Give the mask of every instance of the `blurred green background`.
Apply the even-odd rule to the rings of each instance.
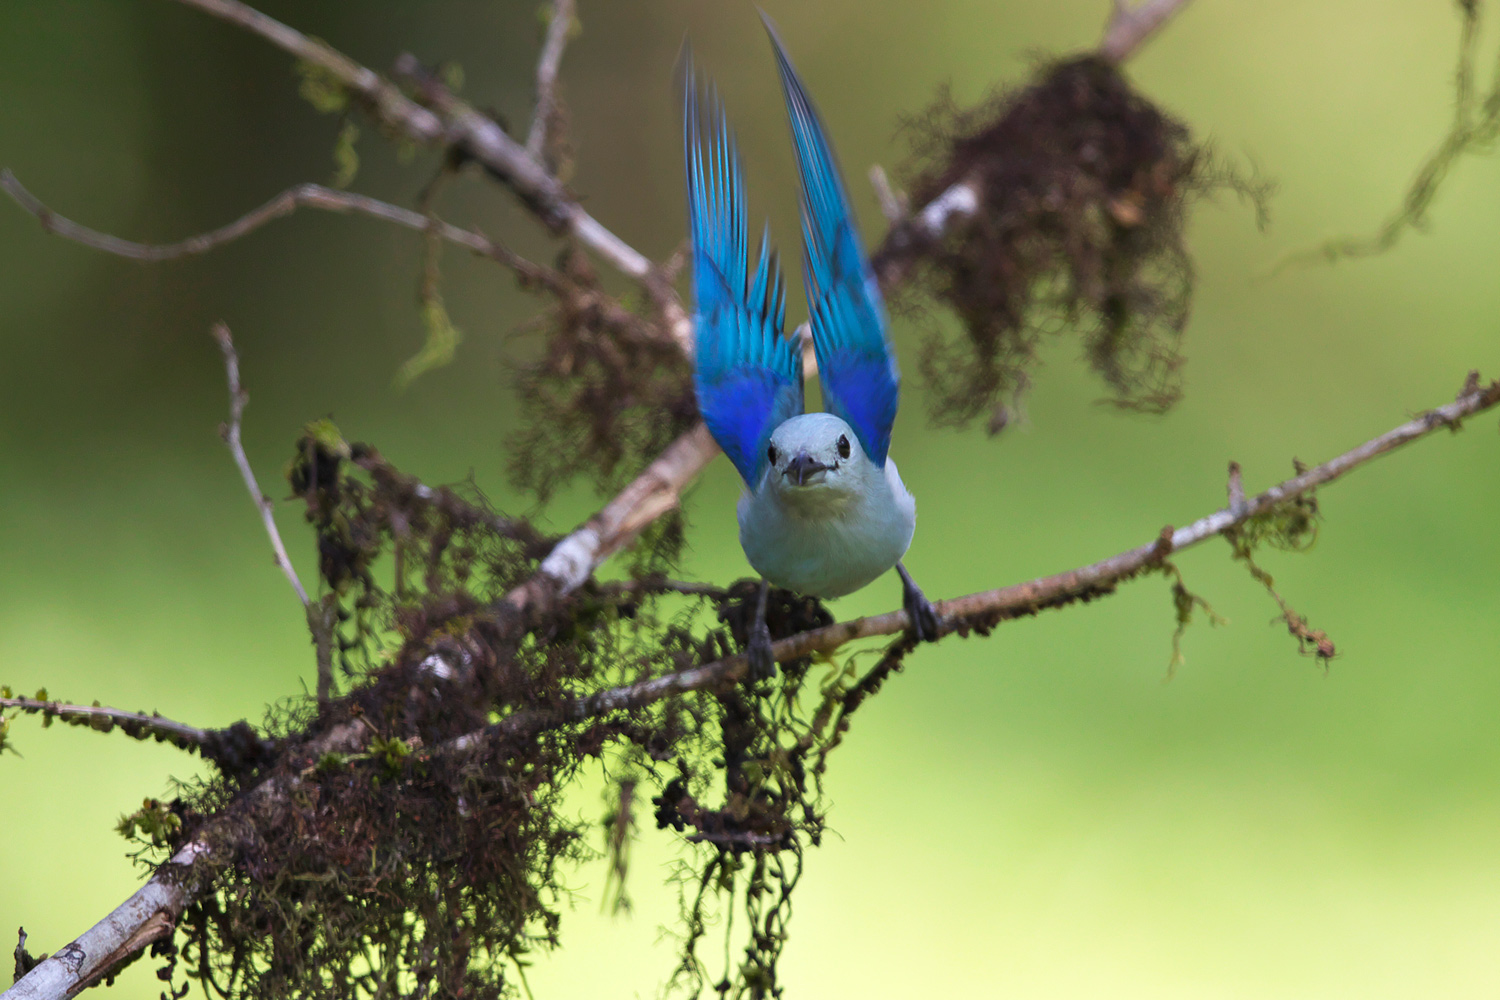
[[[1173,624],[1168,585],[1153,577],[1111,598],[922,651],[861,715],[831,772],[834,838],[809,856],[784,973],[792,996],[1494,997],[1500,990],[1500,587],[1500,443],[1492,415],[1363,469],[1320,496],[1328,520],[1312,553],[1263,558],[1292,603],[1339,643],[1330,671],[1298,656],[1270,601],[1217,541],[1178,559],[1190,585],[1232,623],[1189,630],[1176,679],[1164,684]],[[309,683],[314,668],[298,610],[215,430],[227,401],[210,322],[227,320],[244,354],[247,451],[271,490],[299,425],[325,413],[429,483],[473,476],[504,508],[527,508],[503,472],[516,415],[507,388],[534,306],[495,265],[447,252],[445,296],[465,339],[459,361],[396,393],[391,376],[419,345],[419,238],[367,220],[303,213],[204,258],[145,267],[53,238],[6,201],[0,222],[0,682],[212,725],[228,724]],[[1458,23],[1451,4],[1388,0],[1199,0],[1129,67],[1138,85],[1233,156],[1280,181],[1268,235],[1232,197],[1200,206],[1190,229],[1199,275],[1184,403],[1160,420],[1116,413],[1066,340],[1050,349],[1024,424],[995,439],[927,427],[911,326],[895,330],[909,376],[894,450],[923,515],[908,565],[934,598],[1009,583],[1106,556],[1222,505],[1228,459],[1255,490],[1452,397],[1470,368],[1500,375],[1500,166],[1488,159],[1460,163],[1435,204],[1431,229],[1377,260],[1267,274],[1281,254],[1382,221],[1448,122]],[[287,56],[223,24],[163,0],[10,0],[0,11],[0,160],[58,212],[130,239],[169,240],[219,225],[297,181],[330,179],[337,123],[302,103]],[[673,64],[685,33],[723,87],[748,165],[753,216],[769,214],[784,248],[796,240],[794,178],[772,61],[750,3],[581,1],[582,30],[563,66],[579,166],[572,182],[596,216],[651,257],[666,256],[684,234]],[[834,134],[871,241],[882,231],[864,169],[905,158],[896,127],[948,81],[962,102],[1024,74],[1030,55],[1093,45],[1106,15],[1106,0],[767,3]],[[12,730],[23,756],[0,759],[0,932],[24,924],[33,951],[56,950],[139,883],[112,824],[195,766],[174,751],[22,719]],[[278,3],[263,8],[381,70],[402,50],[463,65],[467,97],[525,127],[539,25],[536,2]],[[663,879],[672,841],[648,829],[636,845],[632,918],[600,916],[604,864],[578,871],[562,949],[531,972],[537,997],[654,996],[673,959],[658,930],[677,910]],[[723,582],[747,573],[733,530],[734,471],[720,460],[690,494],[688,576]],[[440,212],[544,257],[550,244],[499,187],[468,175],[443,191]],[[429,153],[406,166],[366,127],[357,190],[410,205],[436,164]],[[841,617],[890,609],[899,596],[893,578],[834,605]],[[309,538],[290,504],[280,514],[296,563],[312,570]],[[161,986],[142,962],[122,976],[118,996],[155,997]],[[597,503],[578,491],[545,512],[565,530]]]

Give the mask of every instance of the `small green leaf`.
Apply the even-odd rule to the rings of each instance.
[[[299,94],[321,113],[330,114],[346,111],[349,105],[349,92],[340,79],[329,70],[315,63],[300,59],[295,66],[295,71],[301,79]]]
[[[345,120],[340,130],[333,152],[336,169],[332,182],[333,187],[342,189],[347,187],[354,181],[360,166],[360,159],[356,147],[360,134],[357,124],[351,120]]]
[[[458,345],[462,339],[462,334],[451,322],[445,308],[441,294],[435,293],[427,297],[422,306],[423,321],[426,331],[426,340],[421,350],[401,366],[395,378],[396,387],[403,390],[417,378],[429,371],[442,367],[452,362]]]
[[[312,440],[319,450],[331,456],[347,460],[351,454],[351,450],[337,426],[330,420],[325,418],[310,422],[303,427],[303,435]]]
[[[125,839],[146,842],[152,847],[160,848],[168,845],[171,838],[181,827],[181,818],[165,804],[155,799],[148,798],[143,801],[142,808],[134,813],[121,816],[116,829]]]

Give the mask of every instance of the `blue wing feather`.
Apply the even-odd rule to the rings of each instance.
[[[899,397],[899,374],[888,335],[883,300],[863,250],[836,161],[819,118],[769,19],[762,15],[777,58],[801,178],[804,263],[814,345],[827,407],[853,427],[867,455],[880,467],[886,460]]]
[[[770,250],[768,236],[763,236],[759,261],[752,276],[749,269],[744,180],[735,145],[716,95],[711,92],[700,114],[696,80],[689,57],[685,98],[684,132],[695,307],[695,384],[700,410],[709,429],[748,485],[754,486],[763,471],[768,441],[774,428],[804,410],[799,350],[783,334],[785,291],[777,258]]]

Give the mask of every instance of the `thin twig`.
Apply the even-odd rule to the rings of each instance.
[[[883,166],[877,163],[870,167],[868,176],[883,214],[889,223],[893,225],[905,218],[909,208],[905,203],[904,195],[898,195],[894,190]]]
[[[934,603],[942,636],[989,628],[1002,621],[1110,593],[1120,584],[1163,562],[1169,555],[1238,528],[1251,519],[1334,480],[1361,465],[1442,428],[1457,429],[1464,419],[1500,405],[1500,379],[1482,388],[1468,384],[1455,402],[1433,409],[1392,430],[1241,503],[1237,510],[1221,509],[1179,529],[1165,528],[1154,541],[1092,564],[1047,577]],[[717,661],[589,695],[558,709],[520,711],[484,729],[457,738],[435,749],[439,753],[468,750],[484,739],[516,737],[613,712],[639,708],[670,696],[739,681],[749,672],[746,656],[740,654]],[[905,610],[897,610],[878,615],[845,621],[785,638],[773,644],[773,657],[779,662],[831,651],[858,639],[902,633],[911,627]]]
[[[146,714],[96,705],[88,706],[24,697],[0,697],[0,709],[13,709],[29,714],[39,714],[46,718],[57,718],[72,724],[85,725],[107,732],[116,727],[137,739],[152,737],[178,746],[203,745],[209,736],[208,731],[171,720],[156,713]]]
[[[320,602],[311,601],[290,560],[275,523],[273,503],[260,489],[241,442],[241,425],[243,411],[248,402],[248,393],[242,389],[239,378],[239,361],[228,326],[221,322],[214,325],[212,332],[223,353],[231,403],[231,420],[219,427],[221,436],[230,450],[253,501],[257,507],[272,547],[275,561],[286,577],[303,605],[308,626],[313,638],[316,652],[317,685],[316,690],[318,705],[327,705],[333,693],[332,648],[336,606],[331,595]]]
[[[172,243],[149,244],[130,241],[83,226],[56,213],[28,191],[8,169],[0,170],[0,186],[49,232],[111,254],[143,262],[158,262],[204,253],[245,236],[268,223],[292,214],[297,208],[312,208],[336,212],[362,214],[421,232],[431,232],[445,240],[512,267],[529,280],[542,280],[544,269],[519,256],[485,236],[377,199],[308,182],[288,189],[225,226]]]
[[[612,582],[600,585],[603,590],[621,595],[679,594],[685,596],[708,597],[722,600],[729,592],[723,587],[711,584],[673,579],[658,575],[652,575],[637,579]]]
[[[553,0],[547,33],[537,67],[536,82],[536,104],[526,144],[526,151],[535,161],[545,162],[544,152],[552,127],[557,105],[556,90],[557,78],[563,54],[573,25],[575,8],[574,0]]]
[[[1187,0],[1114,0],[1113,10],[1098,51],[1104,58],[1117,63],[1128,59],[1175,14],[1186,4]]]
[[[272,547],[276,563],[290,583],[297,596],[306,609],[310,604],[310,599],[291,563],[275,522],[272,501],[260,489],[241,442],[241,426],[243,411],[248,402],[248,394],[241,386],[239,375],[239,360],[228,326],[218,322],[211,330],[223,353],[230,396],[230,421],[220,426],[220,434],[230,451],[241,473],[243,480],[260,515]]]

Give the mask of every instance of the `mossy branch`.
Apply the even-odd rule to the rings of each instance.
[[[1068,571],[1009,586],[934,602],[942,635],[986,634],[1001,622],[1111,594],[1118,585],[1162,564],[1168,556],[1218,536],[1230,536],[1257,521],[1262,521],[1362,465],[1443,428],[1457,431],[1465,419],[1500,405],[1500,379],[1483,386],[1472,372],[1456,401],[1433,409],[1363,444],[1230,507],[1207,514],[1183,528],[1164,527],[1155,540],[1100,561]],[[485,729],[456,739],[438,752],[468,750],[487,739],[507,739],[612,713],[637,709],[674,695],[738,683],[748,675],[748,661],[742,653],[633,684],[602,690],[553,710],[516,713]],[[850,620],[779,639],[772,647],[775,661],[786,662],[816,654],[828,654],[847,643],[866,638],[907,633],[911,624],[904,609]],[[1320,644],[1306,636],[1298,636],[1321,655]]]
[[[80,705],[49,699],[45,690],[37,692],[36,697],[14,697],[7,688],[0,689],[0,710],[14,710],[24,714],[42,716],[44,726],[49,726],[55,720],[105,733],[117,730],[134,739],[164,742],[183,749],[198,749],[209,741],[213,731],[195,727],[166,718],[157,713],[132,712],[99,705]]]

